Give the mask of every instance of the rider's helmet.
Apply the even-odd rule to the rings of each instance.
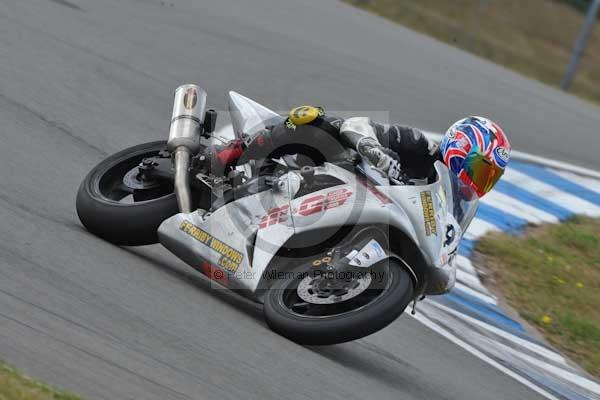
[[[447,167],[465,183],[473,188],[480,198],[491,190],[503,174],[510,157],[510,144],[503,130],[494,122],[486,118],[475,116],[471,116],[455,122],[447,131],[440,145],[441,152],[443,160]]]

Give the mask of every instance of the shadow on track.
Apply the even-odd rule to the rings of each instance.
[[[417,369],[414,365],[383,349],[362,339],[349,343],[331,346],[310,346],[306,348],[324,357],[333,362],[376,381],[383,383],[389,387],[412,393],[418,397],[435,399],[439,397],[439,392],[432,387],[429,382],[423,380],[426,375]]]
[[[189,285],[202,290],[208,294],[251,316],[265,326],[261,305],[253,302],[227,289],[221,288],[216,289],[213,287],[214,283],[204,276],[199,273],[194,271],[191,267],[186,266],[190,271],[182,269],[173,263],[173,260],[168,260],[162,257],[162,255],[158,255],[159,259],[145,253],[142,249],[133,247],[119,247],[124,251],[141,259],[150,265],[161,270],[171,276],[176,278]]]

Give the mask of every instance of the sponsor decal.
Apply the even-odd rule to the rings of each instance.
[[[343,122],[343,121],[339,119],[336,119],[332,121],[331,120],[330,124],[335,127],[335,128],[339,130],[340,129]]]
[[[205,261],[201,265],[200,269],[202,273],[210,279],[220,284],[225,287],[227,287],[229,282],[228,281],[228,275],[219,268]]]
[[[371,246],[376,253],[378,257],[384,257],[385,255],[385,253],[383,249],[379,243],[377,241],[373,240],[372,242],[371,240]]]
[[[285,205],[281,207],[276,207],[269,210],[266,215],[262,217],[258,228],[262,229],[275,224],[282,223],[286,222],[289,214],[289,205]]]
[[[243,259],[243,254],[208,233],[190,222],[185,220],[180,224],[180,229],[187,234],[217,253],[221,256],[217,263],[218,267],[222,268],[233,273],[235,273]]]
[[[505,147],[497,147],[495,151],[496,156],[501,160],[505,162],[505,163],[509,161],[509,157],[510,157],[509,153]]]
[[[338,207],[344,204],[349,197],[351,197],[353,193],[345,188],[334,190],[324,195],[322,194],[305,199],[300,205],[297,213],[302,216],[308,216]]]
[[[324,115],[324,111],[321,107],[305,106],[301,106],[292,109],[289,114],[289,120],[295,125],[301,125],[308,124],[313,121],[319,117]]]
[[[292,215],[308,216],[326,211],[343,205],[354,193],[345,188],[330,191],[330,192],[309,197],[302,201],[299,207],[291,212]],[[259,223],[259,228],[262,229],[280,223],[286,222],[291,210],[287,204],[280,207],[276,207],[269,210],[266,215],[262,217]]]
[[[188,88],[185,94],[184,93],[183,102],[184,108],[188,110],[191,110],[196,106],[197,102],[197,92],[195,88]]]
[[[298,214],[303,216],[307,216],[322,212],[323,211],[324,203],[323,201],[325,197],[324,195],[319,195],[311,197],[304,200],[301,204],[298,210]]]
[[[295,130],[296,128],[296,126],[288,117],[285,121],[285,125],[287,129],[291,130]]]
[[[449,262],[449,258],[448,254],[445,253],[441,255],[440,260],[440,266],[442,267],[446,266]]]
[[[422,191],[420,196],[423,212],[424,223],[426,236],[437,235],[437,226],[435,218],[435,212],[432,197],[431,191]]]
[[[364,185],[368,189],[370,193],[374,195],[383,205],[392,203],[392,200],[384,194],[378,190],[377,189],[371,182],[365,179],[360,179],[359,182]]]

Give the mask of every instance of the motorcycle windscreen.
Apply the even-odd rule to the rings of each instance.
[[[237,139],[242,139],[242,135],[253,136],[262,130],[267,126],[276,124],[284,121],[284,117],[257,102],[234,91],[229,91],[229,110],[231,117],[234,133]]]
[[[454,217],[460,225],[463,232],[466,232],[467,229],[475,215],[479,204],[479,197],[472,187],[465,183],[453,173],[449,173],[452,191],[452,205],[451,210]]]

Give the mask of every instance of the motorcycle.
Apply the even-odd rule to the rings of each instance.
[[[264,174],[255,159],[215,175],[204,149],[218,139],[215,133],[217,112],[206,108],[207,93],[197,85],[183,85],[176,90],[169,139],[130,147],[103,160],[84,178],[77,195],[76,208],[81,222],[92,233],[116,245],[134,246],[158,243],[210,279],[217,287],[232,290],[263,305],[266,322],[272,330],[300,344],[325,345],[358,339],[380,330],[400,316],[409,305],[427,296],[447,293],[454,285],[456,277],[455,259],[460,241],[477,208],[477,196],[439,161],[434,164],[435,175],[426,182],[411,180],[393,182],[353,149],[345,148],[336,157],[317,163],[306,162],[306,157],[287,155],[270,162],[269,174]],[[234,136],[248,142],[264,128],[287,121],[285,117],[250,99],[232,91],[229,95],[229,110]]]

